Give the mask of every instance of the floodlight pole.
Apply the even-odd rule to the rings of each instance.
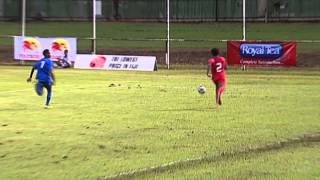
[[[92,38],[92,54],[96,54],[96,0],[93,0],[93,23]]]
[[[25,34],[25,30],[26,16],[26,0],[22,0],[22,33],[21,34],[24,38]]]
[[[167,33],[166,48],[166,60],[168,70],[170,67],[170,0],[167,0],[167,9],[166,7],[167,11]]]
[[[243,0],[243,41],[247,40],[246,39],[246,0]]]

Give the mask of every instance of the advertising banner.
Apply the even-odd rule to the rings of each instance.
[[[240,65],[238,64],[247,65],[262,65],[283,66],[296,66],[296,48],[297,46],[295,42],[273,42],[267,41],[263,42],[247,41],[228,41],[227,46],[227,55],[228,63],[232,65]]]
[[[77,42],[76,38],[59,38],[61,37],[53,38],[49,38],[29,37],[15,36],[14,41],[14,59],[21,60],[38,60],[42,58],[43,58],[42,51],[45,49],[49,49],[51,54],[51,58],[54,60],[58,59],[62,59],[65,55],[67,52],[67,56],[70,61],[74,61],[76,59],[77,47]]]
[[[154,71],[156,66],[156,57],[152,56],[136,56],[114,55],[98,55],[82,54],[78,54],[74,65],[74,68],[86,69],[96,69],[117,70],[125,70],[146,71]]]

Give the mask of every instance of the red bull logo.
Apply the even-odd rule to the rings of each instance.
[[[91,68],[104,68],[104,66],[107,60],[106,57],[102,56],[97,56],[91,60],[90,65]]]
[[[23,49],[24,51],[29,50],[33,51],[35,50],[39,50],[41,49],[40,44],[38,40],[34,38],[25,38],[23,41]]]
[[[64,39],[55,39],[52,43],[51,47],[53,51],[59,51],[70,50],[70,47],[69,42]]]

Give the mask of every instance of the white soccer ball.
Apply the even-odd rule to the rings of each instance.
[[[206,90],[205,86],[201,85],[197,88],[199,94],[203,94],[207,91]]]

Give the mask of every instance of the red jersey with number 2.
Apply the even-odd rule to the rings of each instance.
[[[212,80],[214,81],[218,81],[223,80],[224,82],[226,78],[225,74],[225,70],[227,65],[225,58],[221,56],[216,56],[218,57],[211,58],[208,60],[208,64],[211,64]]]

